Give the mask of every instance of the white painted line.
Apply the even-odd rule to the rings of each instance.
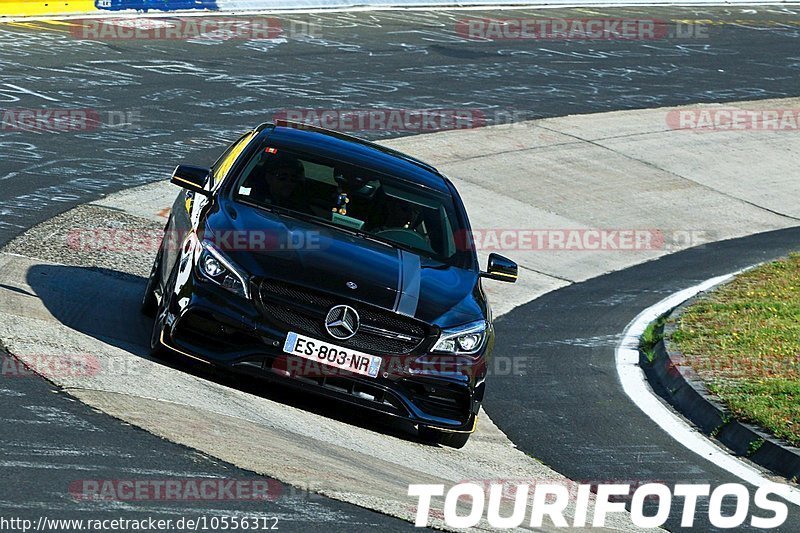
[[[624,391],[641,410],[678,442],[690,450],[744,481],[756,487],[768,487],[771,491],[800,507],[800,491],[788,485],[775,482],[769,479],[757,468],[738,459],[691,426],[665,406],[652,390],[639,363],[639,339],[649,324],[668,311],[692,297],[732,278],[744,270],[710,279],[700,284],[681,291],[644,310],[628,325],[616,350],[616,368]]]

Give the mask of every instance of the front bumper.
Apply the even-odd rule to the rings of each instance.
[[[383,360],[381,370],[376,378],[359,375],[284,353],[282,347],[288,331],[286,326],[265,313],[265,309],[253,301],[240,298],[213,284],[191,275],[185,284],[170,298],[161,339],[165,346],[181,354],[232,370],[274,380],[318,394],[413,423],[446,431],[474,432],[478,412],[484,395],[487,357],[491,347],[491,338],[478,356],[443,356],[424,352],[436,339],[422,342],[418,350],[403,354],[368,353],[381,356]]]

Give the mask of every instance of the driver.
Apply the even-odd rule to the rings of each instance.
[[[293,158],[276,162],[266,170],[265,177],[271,202],[277,206],[300,211],[304,211],[305,202],[304,193],[305,176],[302,162]]]

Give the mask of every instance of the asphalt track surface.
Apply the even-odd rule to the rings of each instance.
[[[481,110],[490,123],[511,113],[521,119],[704,102],[736,101],[795,96],[798,92],[800,15],[781,14],[781,10],[701,10],[541,10],[543,17],[635,17],[758,21],[762,24],[709,24],[706,37],[627,41],[470,41],[455,30],[457,20],[490,16],[479,11],[346,13],[282,18],[284,29],[315,27],[315,36],[273,40],[185,41],[84,41],[72,36],[73,27],[34,22],[26,26],[0,24],[0,108],[95,109],[104,123],[93,131],[53,134],[35,131],[0,131],[0,243],[75,204],[112,191],[164,178],[177,161],[209,163],[226,143],[251,126],[287,109],[411,109],[432,108]],[[407,131],[366,131],[361,134],[371,138],[413,134]],[[132,118],[132,127],[111,127],[122,115]],[[533,16],[534,12],[506,11],[503,16]]]
[[[241,131],[285,109],[441,108],[482,110],[488,119],[513,113],[520,119],[692,103],[798,96],[798,17],[783,10],[685,9],[628,9],[623,11],[547,12],[546,16],[646,16],[664,19],[749,19],[757,23],[708,26],[708,37],[635,42],[523,41],[474,42],[457,35],[453,21],[489,12],[334,14],[313,17],[322,37],[270,41],[182,42],[81,41],[69,35],[69,28],[52,24],[0,25],[0,108],[82,108],[131,118],[134,125],[58,134],[40,131],[0,131],[0,245],[39,222],[100,195],[166,177],[177,162],[207,163]],[[613,367],[613,340],[639,311],[671,291],[772,255],[780,255],[798,239],[789,231],[785,240],[736,241],[719,245],[720,254],[694,250],[574,286],[546,296],[499,320],[499,339],[533,358],[535,371],[489,393],[488,412],[521,448],[574,479],[722,480],[726,475],[708,466],[658,430],[621,394]],[[0,415],[4,428],[0,458],[5,483],[0,490],[0,508],[5,516],[37,517],[50,511],[63,518],[201,515],[238,512],[280,515],[282,530],[301,529],[323,522],[326,528],[347,530],[372,524],[391,531],[411,525],[335,501],[290,494],[267,506],[229,501],[219,505],[154,502],[119,502],[98,512],[97,504],[71,499],[67,488],[74,480],[210,476],[247,479],[249,474],[151,436],[86,408],[37,378],[2,379]],[[361,132],[371,138],[413,134],[407,131]],[[533,12],[504,12],[506,16],[531,16]],[[691,258],[695,268],[681,265]]]

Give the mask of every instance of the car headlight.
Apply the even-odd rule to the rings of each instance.
[[[487,322],[482,320],[457,327],[443,329],[437,342],[432,352],[454,354],[475,354],[483,347],[486,337]]]
[[[217,248],[212,244],[206,241],[201,241],[201,251],[197,263],[197,267],[199,271],[205,278],[230,291],[244,298],[250,299],[250,293],[247,278],[240,267],[238,267]]]

